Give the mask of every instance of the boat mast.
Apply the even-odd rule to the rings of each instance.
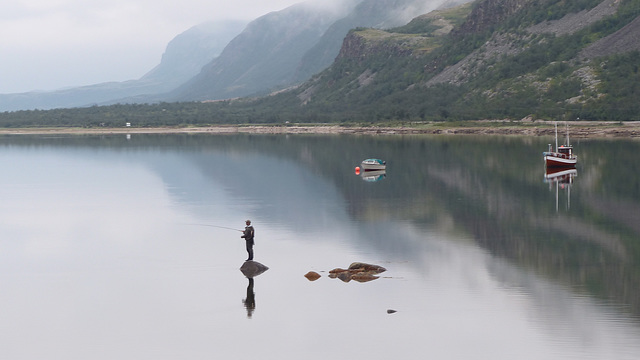
[[[557,126],[557,122],[555,122],[555,150],[553,151],[557,152],[558,150],[558,143]]]

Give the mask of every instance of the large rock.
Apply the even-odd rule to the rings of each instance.
[[[377,274],[386,271],[386,269],[385,268],[381,266],[358,262],[355,262],[350,265],[348,269],[351,271],[358,271],[362,272],[363,271]]]
[[[240,271],[248,278],[252,278],[257,276],[263,273],[269,269],[268,267],[256,261],[250,260],[244,262],[242,266],[240,267]]]
[[[352,280],[360,282],[366,282],[380,278],[376,275],[387,270],[383,266],[369,264],[365,263],[355,262],[350,265],[348,269],[337,268],[329,271],[329,278],[338,278],[344,282],[348,282]]]

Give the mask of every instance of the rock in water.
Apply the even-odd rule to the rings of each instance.
[[[244,262],[242,266],[240,267],[240,271],[248,278],[252,278],[257,276],[261,274],[269,269],[268,267],[258,262],[251,260],[249,260]]]
[[[329,278],[337,278],[345,282],[353,280],[360,282],[366,282],[380,278],[376,276],[374,276],[387,270],[383,266],[376,265],[358,262],[355,262],[350,265],[348,269],[336,268],[329,271]]]
[[[309,271],[308,273],[304,275],[308,280],[313,281],[314,281],[320,278],[322,276],[316,272],[312,271]]]
[[[352,274],[348,272],[339,272],[335,277],[346,283],[350,282],[352,278]]]
[[[386,270],[384,267],[377,265],[370,264],[358,262],[355,262],[350,265],[348,270],[353,271],[366,272],[374,274],[385,272]]]

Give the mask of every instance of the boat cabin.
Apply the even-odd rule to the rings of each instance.
[[[572,157],[572,152],[573,146],[571,145],[561,145],[556,149],[555,153],[557,153],[563,155],[563,157],[570,158]],[[544,153],[546,154],[550,154],[554,153],[553,148],[553,147],[550,143],[549,146],[548,152]]]
[[[562,145],[557,149],[559,153],[560,153],[567,156],[569,159],[572,155],[572,146],[570,145]]]

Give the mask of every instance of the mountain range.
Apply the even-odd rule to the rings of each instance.
[[[328,9],[314,7],[312,2],[295,5],[282,11],[268,14],[252,22],[196,74],[171,91],[112,101],[121,104],[96,111],[61,111],[48,114],[24,113],[7,116],[6,126],[54,124],[91,126],[100,124],[117,126],[125,118],[134,120],[138,126],[223,123],[352,122],[541,118],[560,120],[585,119],[612,120],[638,120],[640,116],[640,0],[493,0],[424,2],[412,0],[348,0]],[[127,106],[135,102],[149,105]]]
[[[167,46],[160,63],[139,79],[120,82],[110,82],[78,87],[74,87],[51,91],[36,91],[12,94],[0,94],[0,111],[11,111],[27,109],[45,109],[78,107],[106,103],[110,101],[143,95],[159,93],[170,91],[196,75],[204,65],[219,55],[230,40],[243,30],[246,21],[226,21],[208,22],[195,26],[176,36]]]
[[[265,93],[277,88],[285,88],[305,80],[330,65],[338,54],[343,39],[350,29],[357,27],[385,28],[402,25],[414,17],[434,9],[446,0],[308,0],[279,11],[268,13],[247,24],[229,21],[202,24],[194,27],[179,35],[169,43],[159,65],[139,79],[122,82],[113,82],[53,91],[12,94],[0,94],[0,111],[63,108],[120,103],[145,103],[163,101],[219,100]]]

